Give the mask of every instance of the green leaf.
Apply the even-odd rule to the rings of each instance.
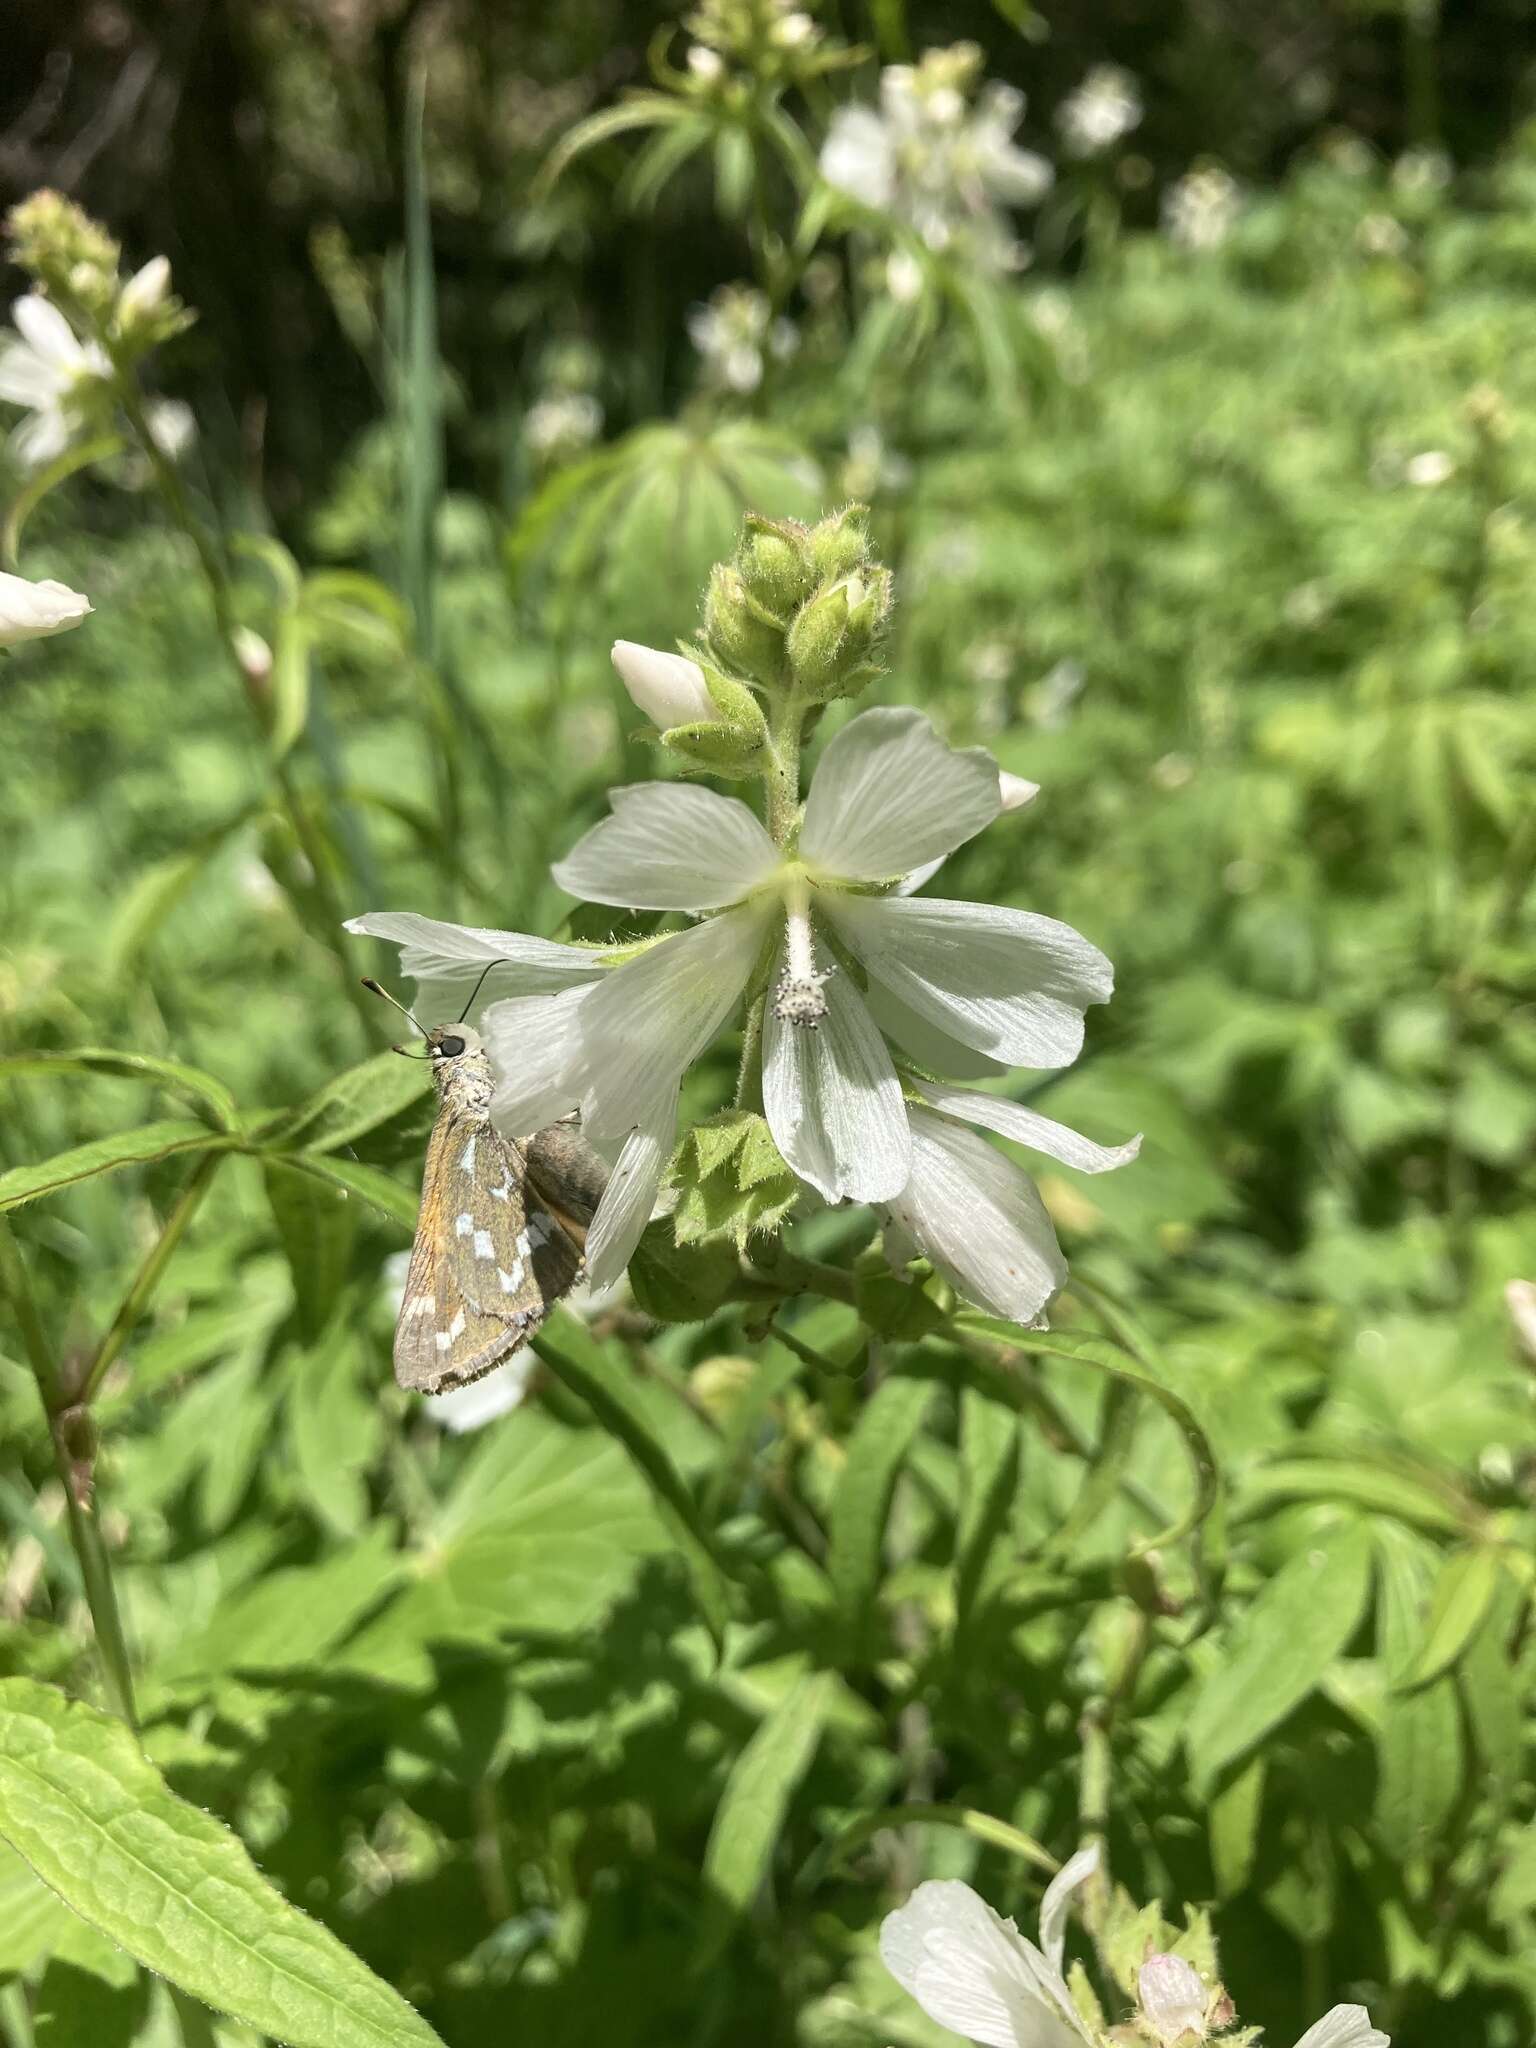
[[[1019,1475],[1019,1417],[1014,1410],[971,1386],[962,1390],[960,1408],[960,1510],[956,1533],[956,1608],[962,1627],[983,1591],[989,1561],[996,1546],[1006,1533]]]
[[[206,1105],[218,1129],[229,1134],[239,1126],[239,1111],[233,1094],[218,1079],[186,1063],[151,1055],[90,1047],[57,1052],[31,1051],[0,1057],[0,1074],[36,1073],[41,1074],[95,1073],[117,1078],[150,1082]]]
[[[1430,1595],[1428,1611],[1415,1649],[1398,1683],[1400,1690],[1411,1691],[1430,1684],[1459,1663],[1487,1620],[1502,1573],[1500,1551],[1491,1546],[1480,1546],[1452,1554],[1442,1563]]]
[[[85,1143],[33,1165],[20,1166],[0,1175],[0,1211],[8,1210],[88,1179],[126,1166],[150,1164],[180,1153],[229,1148],[231,1141],[210,1130],[206,1124],[185,1119],[145,1124],[133,1130]]]
[[[1444,1675],[1407,1696],[1389,1694],[1384,1701],[1376,1739],[1378,1765],[1373,1816],[1383,1844],[1392,1857],[1409,1859],[1432,1848],[1456,1804],[1463,1771],[1462,1727],[1455,1679]],[[1382,1524],[1377,1531],[1381,1587],[1376,1628],[1381,1669],[1389,1680],[1409,1666],[1423,1640],[1420,1620],[1433,1561],[1424,1538]]]
[[[1371,1587],[1372,1548],[1368,1529],[1350,1524],[1321,1534],[1284,1566],[1266,1586],[1222,1643],[1220,1660],[1201,1683],[1187,1718],[1185,1740],[1196,1787],[1207,1791],[1228,1764],[1243,1756],[1313,1691],[1360,1623]]]
[[[594,1339],[580,1319],[559,1309],[532,1340],[532,1347],[553,1372],[589,1405],[603,1427],[621,1443],[649,1486],[682,1551],[701,1611],[717,1644],[722,1643],[730,1610],[728,1590],[714,1556],[711,1541],[692,1496],[637,1397],[630,1368],[618,1362]]]
[[[1255,1756],[1209,1800],[1208,1836],[1217,1896],[1223,1900],[1234,1897],[1245,1888],[1254,1865],[1266,1772],[1266,1760],[1262,1753]]]
[[[400,1114],[420,1096],[426,1083],[424,1063],[389,1051],[376,1055],[334,1077],[304,1103],[277,1116],[258,1130],[262,1144],[290,1149],[301,1145],[306,1152],[327,1152],[350,1143]]]
[[[350,1201],[346,1190],[270,1158],[262,1163],[266,1192],[293,1280],[298,1326],[306,1342],[315,1343],[329,1322],[346,1275],[355,1231],[356,1204]]]
[[[294,1172],[312,1176],[357,1196],[386,1217],[402,1225],[407,1232],[414,1232],[419,1215],[419,1198],[415,1192],[379,1168],[354,1160],[316,1153],[271,1154]]]
[[[705,1853],[703,1874],[708,1896],[697,1958],[700,1969],[716,1958],[736,1919],[749,1908],[766,1879],[793,1795],[816,1753],[833,1681],[830,1673],[822,1673],[799,1682],[761,1724],[733,1764],[715,1815]]]
[[[311,675],[310,631],[308,623],[299,613],[289,612],[281,617],[276,628],[271,677],[272,720],[270,742],[274,759],[280,762],[304,734],[309,720]]]
[[[647,1226],[629,1266],[629,1282],[639,1309],[660,1323],[696,1324],[712,1314],[737,1291],[741,1276],[741,1261],[733,1243],[726,1238],[707,1243],[680,1244],[676,1238],[673,1219],[663,1218]]]
[[[215,1818],[174,1796],[121,1722],[28,1679],[0,1680],[0,1832],[69,1906],[145,1966],[207,2003],[296,2048],[443,2048],[439,2037],[407,2004],[325,1929],[290,1904],[259,1874],[240,1839]]]
[[[1385,1456],[1362,1447],[1337,1456],[1279,1459],[1246,1472],[1243,1479],[1243,1509],[1277,1499],[1288,1498],[1337,1501],[1455,1536],[1466,1533],[1466,1516],[1453,1492],[1429,1475],[1396,1468],[1385,1462]]]
[[[830,1508],[827,1570],[847,1624],[867,1643],[870,1613],[880,1580],[885,1527],[899,1470],[920,1428],[933,1391],[932,1381],[895,1376],[886,1379],[863,1408],[848,1444],[846,1462]]]

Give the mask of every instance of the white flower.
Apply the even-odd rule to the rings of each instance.
[[[169,461],[176,462],[190,449],[196,437],[196,419],[191,407],[183,401],[172,399],[156,399],[146,405],[146,420],[151,438]]]
[[[720,715],[711,698],[701,668],[688,658],[620,639],[613,644],[612,659],[617,673],[638,708],[662,731],[688,724],[717,720]]]
[[[695,306],[688,316],[689,333],[710,381],[745,396],[758,388],[762,380],[766,357],[784,361],[798,348],[798,333],[791,321],[774,318],[768,297],[753,286],[728,285],[718,288],[707,303]]]
[[[1419,452],[1409,458],[1404,465],[1404,479],[1413,486],[1433,488],[1447,481],[1454,475],[1456,466],[1453,458],[1446,451],[1433,449]]]
[[[1390,2037],[1372,2025],[1367,2009],[1359,2005],[1338,2005],[1333,2008],[1301,2037],[1294,2048],[1391,2048]]]
[[[93,610],[87,598],[55,580],[34,581],[0,572],[0,649],[36,638],[47,637],[77,625]]]
[[[170,263],[164,255],[150,258],[123,286],[117,302],[117,315],[120,327],[130,327],[159,309],[167,297],[170,283]]]
[[[15,302],[11,312],[16,332],[0,341],[0,399],[27,408],[32,416],[16,429],[12,445],[18,461],[27,468],[42,467],[62,453],[81,426],[80,409],[94,386],[111,375],[110,362],[98,344],[81,342],[60,310],[41,294],[33,291]]]
[[[572,453],[592,444],[601,432],[604,416],[602,404],[588,392],[558,392],[541,397],[529,407],[523,422],[524,437],[529,447],[542,458]]]
[[[696,43],[688,48],[686,60],[689,70],[695,77],[708,85],[717,82],[724,76],[725,68],[724,61],[720,53],[708,45]]]
[[[537,1355],[523,1350],[467,1385],[424,1400],[423,1409],[432,1420],[456,1435],[475,1431],[521,1406],[538,1363]]]
[[[1076,2048],[1094,2038],[1074,2008],[1062,1971],[1066,1917],[1073,1892],[1098,1869],[1097,1847],[1082,1850],[1058,1872],[1042,1899],[1038,1946],[1020,1934],[1011,1920],[1001,1919],[966,1883],[932,1880],[919,1886],[905,1905],[885,1919],[880,1934],[880,1953],[888,1970],[930,2018],[985,2048]]]
[[[1145,110],[1135,78],[1121,67],[1106,64],[1093,67],[1077,88],[1057,109],[1056,120],[1069,154],[1082,159],[1104,153],[1138,125]]]
[[[1162,225],[1170,240],[1191,251],[1208,251],[1220,246],[1230,233],[1241,204],[1237,183],[1220,166],[1209,166],[1191,171],[1175,182],[1163,196]]]
[[[612,815],[587,833],[553,875],[572,894],[613,906],[691,913],[703,921],[635,948],[587,949],[401,915],[368,915],[348,928],[404,944],[403,972],[429,984],[420,1001],[436,1015],[455,1015],[487,962],[506,963],[487,983],[482,1028],[500,1079],[492,1115],[512,1135],[535,1130],[578,1108],[586,1137],[617,1163],[588,1238],[589,1275],[601,1286],[623,1269],[649,1217],[673,1138],[681,1078],[734,1013],[765,956],[772,960],[762,1039],[764,1115],[786,1163],[826,1199],[882,1203],[970,1297],[1007,1315],[1036,1314],[1064,1273],[1043,1213],[1025,1177],[945,1118],[983,1123],[1059,1157],[1120,1162],[1041,1117],[1001,1099],[929,1089],[933,1110],[909,1117],[890,1045],[932,1073],[963,1076],[1069,1065],[1082,1046],[1084,1009],[1112,992],[1110,962],[1072,928],[1034,913],[910,894],[945,857],[1001,813],[997,764],[982,749],[950,750],[917,711],[879,708],[856,716],[824,749],[793,855],[783,854],[747,805],[689,783],[656,783],[612,791]],[[988,1204],[999,1220],[957,1243]]]
[[[1158,1953],[1149,1956],[1138,1971],[1137,1988],[1141,2013],[1162,2048],[1175,2048],[1191,2039],[1203,2042],[1208,2032],[1205,2015],[1210,1998],[1202,1979],[1189,1962],[1172,1954]]]
[[[1516,1279],[1507,1283],[1505,1290],[1505,1301],[1518,1344],[1528,1360],[1536,1366],[1536,1283]]]

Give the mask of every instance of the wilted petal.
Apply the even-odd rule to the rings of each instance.
[[[739,1000],[762,943],[768,912],[754,907],[727,912],[685,932],[669,935],[605,977],[580,1009],[584,1087],[582,1110],[584,1132],[595,1141],[617,1138],[652,1119],[652,1105],[675,1095],[679,1077],[717,1034]]]
[[[1007,1098],[928,1085],[922,1091],[933,1107],[943,1113],[983,1127],[1085,1173],[1100,1173],[1127,1164],[1139,1155],[1141,1135],[1117,1147],[1098,1145],[1069,1128]]]
[[[652,1215],[661,1176],[674,1140],[678,1091],[675,1085],[669,1094],[652,1100],[646,1122],[632,1129],[620,1150],[606,1190],[595,1213],[586,1244],[587,1274],[592,1287],[608,1287],[622,1275]]]
[[[859,714],[830,741],[815,770],[798,845],[803,861],[826,874],[861,881],[889,880],[946,855],[997,818],[1000,802],[997,766],[984,749],[955,750],[942,741],[925,715],[908,708],[879,708]]]
[[[700,665],[683,656],[622,640],[614,642],[611,655],[617,673],[637,707],[660,729],[665,730],[692,723],[717,720],[720,715],[711,698]]]
[[[779,864],[780,854],[759,821],[746,805],[690,783],[645,783],[611,791],[612,815],[587,832],[567,857],[553,866],[554,879],[566,891],[588,901],[650,909],[703,911],[736,902],[765,880]]]
[[[940,1880],[921,1884],[904,1907],[884,1919],[880,1937],[881,1955],[890,1973],[931,2018],[985,2048],[1076,2048],[1087,2036],[1073,2013],[1066,1990],[1042,1956],[963,1882]]]
[[[1297,2043],[1295,2048],[1390,2048],[1390,2037],[1372,2025],[1367,2009],[1359,2005],[1338,2005],[1312,2026]]]
[[[913,1173],[907,1188],[887,1206],[892,1217],[963,1297],[988,1312],[1026,1326],[1033,1324],[1066,1281],[1067,1271],[1051,1223],[1032,1181],[975,1133],[929,1112],[910,1110]]]
[[[368,913],[347,921],[345,929],[401,946],[400,973],[417,983],[417,1003],[426,1027],[459,1017],[483,972],[490,967],[476,999],[477,1010],[501,997],[549,992],[600,977],[604,970],[604,956],[595,950],[565,945],[527,934],[458,925],[408,913]]]
[[[949,1078],[974,1079],[1000,1076],[1010,1071],[1010,1063],[994,1059],[962,1043],[917,1014],[892,991],[878,982],[872,982],[866,994],[867,1007],[887,1037],[896,1041],[910,1057],[929,1072]]]
[[[937,898],[862,898],[823,891],[823,909],[872,974],[926,1020],[953,1038],[1009,1063],[1047,1069],[1070,1064],[1082,1048],[1084,1007],[1110,997],[1114,972],[1106,956],[1068,925],[1033,913],[979,903]]]
[[[0,649],[41,637],[48,637],[77,624],[93,610],[87,598],[55,580],[34,581],[0,572]]]
[[[480,1026],[499,1083],[490,1106],[496,1128],[514,1139],[545,1129],[575,1108],[581,1100],[585,1073],[579,1011],[594,989],[589,982],[551,994],[510,999],[495,1003],[481,1017]]]
[[[911,1152],[901,1088],[882,1037],[857,990],[845,973],[835,970],[821,987],[827,1011],[815,1030],[779,1019],[770,1003],[764,1026],[763,1089],[765,1115],[777,1147],[790,1167],[828,1200],[883,1201],[901,1192],[911,1173]],[[782,946],[775,978],[784,972],[785,952]]]
[[[1100,1867],[1100,1850],[1097,1844],[1091,1844],[1077,1851],[1055,1875],[1042,1897],[1039,1922],[1040,1946],[1054,1970],[1060,1971],[1064,1953],[1066,1921],[1076,1893]]]
[[[1205,2017],[1208,1994],[1199,1975],[1188,1961],[1168,1953],[1155,1953],[1140,1966],[1137,1977],[1138,1997],[1142,2014],[1158,2042],[1169,2048],[1187,2039],[1203,2040],[1206,2034]]]

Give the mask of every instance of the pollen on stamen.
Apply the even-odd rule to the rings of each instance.
[[[814,971],[794,977],[787,971],[781,974],[775,988],[772,1008],[775,1018],[798,1028],[816,1029],[827,1013],[828,1005],[822,986],[830,977],[830,971]]]

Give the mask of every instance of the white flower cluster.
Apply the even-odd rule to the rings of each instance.
[[[1134,75],[1120,67],[1106,64],[1092,67],[1076,90],[1057,107],[1056,119],[1066,152],[1083,160],[1104,154],[1141,123],[1144,107]]]
[[[785,361],[795,353],[800,338],[792,321],[774,317],[768,297],[754,286],[727,285],[717,288],[708,302],[694,307],[687,318],[690,337],[701,358],[708,383],[741,395],[748,395],[761,385],[767,360]]]
[[[1038,1945],[1020,1934],[1011,1920],[1002,1919],[966,1883],[930,1880],[882,1924],[881,1956],[894,1978],[931,2019],[985,2048],[1100,2048],[1105,2036],[1087,2024],[1074,2002],[1063,1971],[1066,1923],[1073,1893],[1097,1872],[1100,1851],[1092,1847],[1076,1854],[1053,1879],[1042,1900]],[[1194,2048],[1231,2019],[1230,2002],[1212,1993],[1190,1963],[1174,1955],[1150,1955],[1139,1969],[1135,2034],[1159,2048]],[[1295,2048],[1390,2048],[1389,2036],[1373,2026],[1363,2005],[1338,2005],[1306,2031]]]
[[[100,342],[79,337],[63,312],[41,291],[31,291],[12,306],[13,330],[0,339],[0,400],[24,408],[28,415],[12,433],[10,451],[21,469],[36,470],[52,462],[87,431],[108,400],[114,366]],[[169,265],[163,257],[153,259],[123,285],[118,301],[116,323],[131,328],[152,316],[169,292]],[[178,400],[153,400],[146,407],[147,424],[157,444],[168,458],[176,460],[195,438],[195,422],[190,408]]]
[[[1024,252],[1012,233],[1005,209],[1037,204],[1052,184],[1053,170],[1047,159],[1017,146],[1012,139],[1024,113],[1024,96],[1010,86],[993,82],[974,92],[981,54],[973,45],[927,52],[918,66],[888,66],[881,73],[879,110],[847,105],[835,113],[819,159],[822,176],[831,187],[909,231],[933,252],[958,251],[991,272],[1019,267]]]
[[[397,913],[365,914],[348,929],[397,943],[426,1015],[457,1015],[484,974],[482,1030],[499,1079],[492,1114],[503,1131],[520,1137],[579,1110],[584,1135],[614,1166],[586,1245],[590,1280],[602,1287],[622,1272],[652,1214],[673,1143],[682,1078],[751,994],[765,992],[760,1075],[764,1116],[786,1164],[826,1201],[869,1202],[881,1213],[893,1260],[924,1254],[968,1300],[1018,1323],[1036,1322],[1067,1273],[1034,1183],[979,1135],[986,1129],[1082,1171],[1100,1172],[1134,1158],[1140,1142],[1104,1148],[1016,1101],[955,1083],[1070,1064],[1082,1047],[1085,1007],[1111,995],[1111,963],[1072,927],[1030,912],[915,894],[953,850],[1037,792],[978,749],[952,750],[916,710],[877,708],[855,716],[825,747],[791,845],[780,847],[745,803],[687,782],[661,782],[613,790],[611,812],[553,870],[561,887],[592,903],[690,915],[692,925],[636,945],[590,948]],[[702,671],[686,658],[621,643],[614,658],[638,705],[663,728],[714,714]]]
[[[1187,172],[1166,191],[1162,204],[1162,226],[1169,239],[1181,247],[1198,252],[1213,250],[1225,242],[1237,218],[1241,203],[1239,187],[1221,166],[1210,165]]]
[[[592,393],[576,391],[555,391],[544,394],[528,408],[523,421],[525,443],[538,460],[551,464],[567,459],[591,446],[601,433],[604,416],[602,403]]]

